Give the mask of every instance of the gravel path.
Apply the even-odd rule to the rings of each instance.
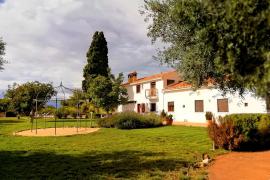
[[[77,128],[73,127],[75,128],[56,128],[56,135],[55,134],[55,128],[37,129],[37,134],[35,129],[34,128],[31,133],[31,130],[22,131],[14,133],[14,135],[24,136],[64,136],[80,134],[86,134],[94,132],[99,130],[99,128],[78,128],[78,132],[77,133]]]
[[[209,167],[209,179],[212,180],[270,180],[270,151],[265,151],[261,152],[235,152],[220,156],[216,159],[213,165]]]

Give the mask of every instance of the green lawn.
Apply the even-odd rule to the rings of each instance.
[[[7,119],[0,119],[0,179],[112,179],[116,178],[125,179],[175,179],[188,178],[187,174],[193,178],[202,179],[207,177],[205,169],[195,170],[189,167],[201,157],[202,153],[206,152],[214,156],[224,152],[220,151],[211,152],[211,143],[209,139],[205,128],[197,127],[186,127],[178,126],[164,127],[149,129],[128,130],[108,129],[101,129],[97,132],[86,135],[80,135],[64,137],[25,137],[13,136],[12,132],[31,128],[29,121],[24,119],[19,120],[11,118]],[[71,120],[65,120],[64,126],[75,126],[77,121]],[[38,126],[42,128],[44,125],[44,120],[39,120]],[[46,126],[53,126],[53,122],[47,122]],[[82,122],[81,126],[85,125],[89,126],[89,122]],[[63,124],[59,121],[58,126]]]

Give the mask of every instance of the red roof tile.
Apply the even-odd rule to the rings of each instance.
[[[140,78],[135,81],[131,83],[125,82],[127,83],[125,83],[121,85],[135,84],[147,81],[149,81],[157,79],[162,79],[166,77],[168,75],[173,74],[171,73],[176,73],[176,71],[174,70],[172,71],[164,72],[158,73],[160,74],[156,74],[149,76],[145,76],[147,77]]]

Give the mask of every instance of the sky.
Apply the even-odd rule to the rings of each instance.
[[[108,54],[110,67],[115,74],[122,72],[126,75],[130,72],[136,70],[139,77],[146,76],[155,73],[168,70],[167,66],[161,66],[153,57],[156,53],[157,46],[150,43],[151,39],[147,37],[147,24],[139,11],[143,4],[144,0],[38,0],[0,0],[0,35],[6,43],[6,52],[5,59],[9,62],[4,65],[4,70],[0,72],[0,92],[2,93],[7,87],[15,82],[20,84],[29,81],[52,82],[56,87],[62,81],[65,86],[72,88],[80,88],[82,79],[82,70],[86,63],[86,53],[90,45],[94,31],[103,31],[107,40],[109,52]]]

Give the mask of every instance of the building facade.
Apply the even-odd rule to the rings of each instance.
[[[224,95],[210,83],[206,86],[194,91],[191,85],[180,78],[176,71],[171,71],[169,72],[165,72],[142,78],[137,78],[137,73],[135,72],[129,74],[127,83],[123,84],[126,88],[128,92],[129,100],[127,104],[118,106],[118,112],[130,111],[134,111],[138,113],[147,113],[151,112],[156,113],[161,113],[162,110],[172,115],[175,122],[181,122],[204,123],[206,122],[205,117],[205,112],[209,111],[213,113],[215,117],[222,116],[227,114],[242,113],[267,113],[265,100],[256,96],[251,93],[245,93],[242,98],[237,94],[228,94]]]

